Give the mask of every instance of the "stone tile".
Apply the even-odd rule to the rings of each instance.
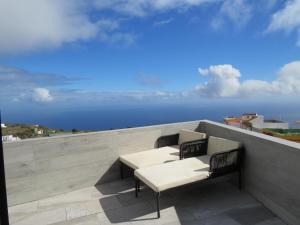
[[[275,218],[275,215],[271,213],[268,209],[261,205],[260,206],[252,207],[248,207],[233,209],[227,212],[226,214],[236,221],[243,225],[252,225],[265,222],[274,218]]]
[[[100,185],[97,185],[95,188],[102,194],[107,196],[108,195],[123,193],[134,190],[134,179],[132,178],[128,178],[130,179],[125,179],[113,182]]]
[[[30,202],[25,204],[19,205],[12,207],[9,208],[9,215],[10,223],[16,223],[17,221],[24,220],[24,219],[33,215],[37,213],[38,207],[38,202],[36,201],[32,202]]]
[[[90,201],[97,200],[102,197],[105,197],[94,187],[90,187],[86,188],[75,191],[45,199],[38,201],[38,205],[40,209],[46,209],[58,207],[66,207],[70,205],[70,204],[79,203]]]
[[[283,221],[276,217],[276,218],[269,219],[264,221],[257,224],[255,225],[285,225],[283,222]]]
[[[14,223],[10,223],[13,225],[48,225],[59,222],[64,221],[66,221],[66,212],[64,208],[58,208],[60,209],[56,209],[47,211],[39,212],[39,211]]]
[[[66,207],[67,218],[68,220],[84,216],[90,215],[102,212],[109,210],[118,209],[122,208],[122,206],[115,196],[110,196],[112,197],[105,198],[99,199],[101,200],[96,200],[84,202],[70,204],[70,205]]]
[[[123,206],[127,206],[136,204],[141,203],[147,201],[153,200],[155,197],[154,192],[147,188],[148,189],[141,189],[141,190],[138,195],[138,198],[135,197],[135,191],[133,190],[125,193],[121,193],[117,195],[117,197],[119,201]]]
[[[238,222],[224,214],[219,214],[204,218],[203,218],[193,222],[193,224],[202,225],[243,225]]]
[[[101,225],[104,223],[100,223],[100,221],[97,214],[93,214],[95,215],[85,216],[78,218],[62,222],[51,224],[54,225]]]
[[[168,191],[162,193],[160,200],[161,210],[161,218],[157,219],[156,205],[154,194],[149,188],[143,187],[139,194],[139,198],[135,198],[132,179],[126,179],[115,182],[86,188],[34,202],[26,203],[9,208],[11,223],[15,225],[104,225],[108,224],[137,225],[246,225],[284,225],[284,223],[276,217],[267,209],[255,200],[248,193],[239,191],[234,185],[227,183],[211,183],[187,186]]]
[[[145,202],[117,209],[116,209],[103,212],[108,219],[110,223],[118,223],[125,224],[129,222],[139,221],[143,221],[147,219],[154,219],[156,218],[156,214],[154,214],[155,210],[148,202]]]

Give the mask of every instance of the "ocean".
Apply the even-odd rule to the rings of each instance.
[[[85,108],[56,111],[48,111],[39,112],[27,111],[10,113],[4,113],[3,118],[3,122],[10,123],[16,123],[37,124],[47,126],[53,128],[60,128],[66,130],[70,130],[74,128],[82,130],[95,131],[133,127],[188,121],[195,120],[207,119],[219,122],[223,122],[224,117],[229,116],[238,116],[246,112],[255,112],[265,116],[265,119],[277,119],[289,122],[291,128],[300,128],[295,122],[300,119],[300,107],[295,105],[277,105],[261,103],[262,104],[230,104],[226,103],[222,104],[183,104],[147,104],[125,105],[106,105],[100,108]]]

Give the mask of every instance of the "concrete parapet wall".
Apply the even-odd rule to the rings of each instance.
[[[5,163],[8,197],[9,206],[15,205],[48,197],[97,184],[119,179],[119,174],[118,157],[122,154],[131,153],[154,148],[157,138],[163,135],[177,133],[181,128],[194,130],[199,126],[199,121],[186,122],[170,124],[126,129],[71,135],[57,137],[30,139],[12,143],[4,143],[4,149]]]
[[[246,190],[270,209],[287,223],[293,225],[300,225],[300,144],[276,138],[262,134],[244,130],[221,124],[209,121],[201,122],[200,130],[210,135],[226,138],[244,143],[246,149],[244,167],[244,186]]]
[[[145,127],[72,135],[58,137],[34,139],[4,144],[5,163],[9,206],[15,205],[44,198],[90,186],[119,179],[118,157],[122,154],[131,153],[146,150],[154,147],[159,136],[177,133],[181,129],[191,129],[205,132],[210,135],[226,138],[237,141],[242,142],[246,147],[244,166],[244,186],[247,191],[260,201],[288,224],[293,225],[300,224],[300,144],[245,130],[205,120]]]

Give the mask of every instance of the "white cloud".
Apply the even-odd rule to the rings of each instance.
[[[248,97],[267,96],[290,95],[296,95],[300,94],[300,61],[294,61],[283,66],[280,70],[276,79],[270,82],[265,81],[261,80],[246,80],[242,82],[240,80],[241,75],[239,70],[235,68],[231,65],[221,65],[211,66],[206,69],[199,69],[199,73],[204,76],[208,76],[209,80],[205,83],[198,84],[195,89],[198,94],[202,96],[215,97]]]
[[[98,91],[76,90],[65,91],[55,92],[56,99],[56,103],[71,104],[77,103],[91,105],[106,103],[117,103],[119,104],[123,102],[127,103],[134,102],[138,102],[142,101],[145,102],[149,102],[153,101],[155,102],[163,100],[175,100],[186,99],[183,92],[159,91],[137,91],[139,90],[131,91],[112,91],[108,92],[99,90]]]
[[[248,22],[251,17],[251,15],[252,7],[248,4],[247,4],[245,0],[225,0],[221,8],[221,13],[222,13],[228,17],[233,23],[239,27],[243,26]]]
[[[0,52],[5,53],[18,52],[26,50],[33,50],[41,48],[57,47],[64,43],[80,40],[86,40],[96,36],[98,30],[97,25],[91,22],[86,16],[83,11],[83,7],[75,0],[71,1],[49,0],[28,0],[24,1],[12,0],[2,0],[0,3]]]
[[[205,3],[217,2],[219,0],[117,0],[113,1],[109,0],[95,0],[95,4],[98,9],[109,9],[121,13],[128,15],[142,17],[147,15],[151,12],[156,11],[163,11],[175,9],[182,9],[201,5]]]
[[[53,99],[52,95],[51,95],[49,90],[45,88],[35,88],[33,91],[33,99],[37,102],[46,103],[44,102],[49,102],[53,101]]]
[[[67,77],[53,74],[39,73],[33,73],[29,71],[11,67],[3,66],[0,65],[0,103],[5,104],[11,103],[16,104],[37,102],[38,103],[47,103],[55,101],[55,104],[75,104],[80,103],[91,104],[107,102],[114,103],[121,101],[150,101],[154,100],[156,101],[170,99],[180,99],[183,97],[181,92],[161,91],[151,91],[162,86],[163,82],[159,76],[141,74],[135,78],[139,84],[152,88],[148,91],[129,90],[125,91],[113,91],[109,92],[101,90],[97,90],[93,91],[89,90],[77,90],[71,89],[68,85],[80,80],[80,78],[75,79],[71,79]]]
[[[215,30],[220,30],[224,25],[226,20],[228,20],[233,23],[236,27],[240,28],[246,25],[251,18],[252,14],[252,6],[249,4],[244,0],[224,0],[221,6],[219,14],[212,19],[211,24],[212,28]]]
[[[0,0],[0,54],[9,54],[39,50],[59,47],[63,44],[94,39],[107,43],[113,44],[118,43],[125,43],[125,45],[129,45],[135,42],[137,35],[129,31],[123,30],[120,25],[124,20],[119,18],[124,15],[134,17],[141,17],[158,12],[165,12],[169,10],[174,10],[183,11],[190,8],[205,5],[205,4],[223,2],[220,12],[222,14],[221,19],[211,22],[214,29],[218,29],[222,24],[222,20],[224,16],[238,26],[242,26],[249,20],[251,8],[244,0],[94,0],[90,1],[72,0],[67,1],[57,0],[28,0],[24,1],[12,0]],[[171,19],[156,22],[153,26],[161,26],[172,22],[172,17]],[[110,11],[117,12],[112,14]],[[103,13],[106,17],[101,16]]]
[[[231,65],[230,65],[224,64],[226,65],[221,65],[211,66],[207,69],[203,69],[199,68],[199,73],[204,76],[210,76],[210,78],[208,82],[197,86],[196,89],[200,95],[216,97],[229,97],[235,95],[236,93],[239,89],[240,85],[239,80],[240,74],[239,70],[238,70]]]
[[[164,26],[170,23],[174,20],[173,18],[169,18],[167,19],[154,22],[153,26],[155,27],[159,27]]]
[[[41,102],[42,101],[47,102],[53,99],[49,91],[50,90],[52,91],[56,89],[56,87],[62,87],[72,83],[80,79],[71,79],[67,77],[54,74],[40,73],[32,73],[32,72],[16,68],[4,66],[0,66],[0,102],[21,101],[26,102],[33,100]],[[48,89],[48,93],[44,91]]]
[[[272,15],[272,19],[266,31],[267,32],[284,31],[287,33],[293,32],[294,31],[298,32],[298,40],[297,45],[300,46],[300,0],[291,0],[286,3],[284,8],[278,11]]]
[[[281,68],[279,72],[278,77],[276,80],[272,82],[272,87],[274,91],[283,94],[300,94],[300,61],[295,61],[285,65]]]
[[[114,43],[125,42],[126,44],[134,42],[133,35],[126,33],[120,32],[120,21],[113,19],[109,19],[103,18],[91,20],[88,14],[88,7],[90,7],[87,2],[76,0],[65,1],[57,0],[28,0],[24,1],[12,0],[0,0],[0,54],[11,54],[15,53],[60,47],[61,45],[78,41],[86,41],[97,38],[103,42]]]
[[[213,30],[217,31],[222,29],[223,28],[225,23],[223,18],[216,16],[218,17],[213,18],[210,24]]]
[[[259,80],[246,80],[241,84],[239,92],[236,94],[240,94],[242,96],[261,96],[270,95],[272,92],[272,85],[269,83],[265,81]]]

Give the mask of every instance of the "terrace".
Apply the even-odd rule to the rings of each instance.
[[[205,120],[153,126],[91,133],[29,140],[4,144],[4,151],[10,220],[10,224],[36,224],[40,225],[49,224],[61,225],[66,224],[72,225],[123,224],[216,224],[248,225],[252,224],[267,225],[273,224],[277,225],[288,224],[295,225],[300,223],[300,198],[299,194],[300,186],[299,174],[300,168],[300,144],[291,142],[209,121]],[[202,183],[194,184],[166,191],[161,195],[161,218],[157,220],[153,192],[143,185],[139,199],[134,197],[133,180],[130,176],[122,181],[119,176],[118,156],[122,154],[131,153],[149,149],[154,147],[159,136],[177,133],[181,129],[190,129],[204,132],[208,134],[241,142],[245,145],[246,150],[243,173],[243,191],[237,188],[235,176],[230,175]]]

